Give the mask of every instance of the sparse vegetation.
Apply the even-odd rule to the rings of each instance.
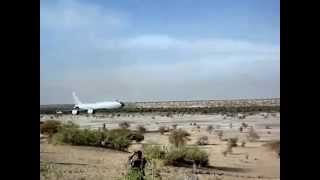
[[[58,131],[61,127],[61,122],[59,121],[53,120],[49,120],[47,121],[46,121],[40,125],[40,131],[41,133],[49,136],[50,137],[52,137],[52,135],[58,132]]]
[[[280,140],[276,140],[276,141],[269,142],[263,145],[264,146],[273,151],[277,154],[280,159]]]
[[[232,148],[237,146],[237,144],[238,138],[229,138],[228,141],[226,149],[223,151],[222,152],[222,153],[225,157],[228,153],[232,153]]]
[[[139,125],[137,128],[139,133],[144,134],[147,130],[143,125]]]
[[[207,136],[203,136],[201,137],[197,140],[196,144],[201,145],[208,145],[208,137]]]
[[[208,154],[204,151],[196,147],[192,148],[180,147],[182,148],[174,148],[172,149],[166,154],[164,162],[165,165],[181,166],[182,165],[192,165],[193,163],[198,164],[202,166],[207,166],[208,164]]]
[[[166,132],[168,131],[166,127],[162,126],[158,128],[160,129],[159,130],[160,134],[162,134],[162,135]]]
[[[124,129],[128,129],[130,126],[131,125],[127,122],[121,122],[120,124],[119,122],[119,127]]]
[[[248,140],[252,142],[252,141],[256,141],[256,140],[260,139],[260,137],[254,129],[253,126],[249,131],[247,137]]]
[[[164,159],[165,155],[165,151],[164,151],[159,147],[161,146],[153,145],[148,145],[144,147],[144,154],[146,158],[150,160],[153,159]]]
[[[131,131],[127,129],[116,129],[103,131],[84,129],[79,129],[74,123],[70,123],[62,126],[59,130],[54,136],[54,142],[57,143],[76,145],[85,146],[92,146],[103,147],[120,150],[124,150],[130,145],[133,140],[139,142],[145,139],[143,135],[137,132]]]
[[[208,125],[206,129],[206,130],[210,135],[214,129],[212,125]]]
[[[186,131],[181,129],[176,130],[172,131],[170,135],[169,136],[169,142],[175,146],[178,147],[184,145],[189,139],[187,138],[191,135]]]
[[[217,130],[216,132],[219,139],[220,140],[222,140],[223,135],[223,131],[221,130]]]
[[[173,130],[176,130],[177,128],[177,124],[173,124],[172,127]]]
[[[245,147],[246,143],[247,142],[243,141],[241,143],[241,147]]]
[[[237,147],[238,138],[229,138],[228,141],[228,146],[235,147]]]
[[[247,124],[243,122],[241,125],[241,127],[246,128],[248,127],[248,124]]]

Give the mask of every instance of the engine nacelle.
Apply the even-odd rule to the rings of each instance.
[[[73,115],[78,115],[79,113],[80,112],[76,109],[73,109],[72,112]]]
[[[92,109],[88,109],[87,113],[88,111],[88,114],[94,114],[94,110]]]

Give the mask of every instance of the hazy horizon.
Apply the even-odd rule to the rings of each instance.
[[[216,1],[205,0],[197,2],[189,0],[171,1],[167,0],[159,1],[135,0],[128,1],[76,0],[59,0],[55,1],[41,0],[40,23],[41,70],[40,104],[73,104],[71,92],[75,91],[83,102],[90,102],[110,100],[120,100],[129,102],[146,101],[171,101],[249,99],[280,98],[280,2],[275,0],[265,1],[248,0],[238,1],[234,0]]]

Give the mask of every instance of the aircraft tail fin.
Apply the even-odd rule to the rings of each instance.
[[[76,105],[82,104],[82,103],[76,95],[76,93],[74,92],[72,92],[73,98]]]

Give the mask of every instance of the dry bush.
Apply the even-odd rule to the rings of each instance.
[[[220,130],[216,131],[216,132],[219,139],[220,140],[222,140],[223,135],[223,131],[221,130]]]
[[[189,139],[190,134],[186,131],[181,129],[176,130],[172,131],[170,135],[169,136],[169,142],[174,145],[174,146],[179,147],[185,144]]]
[[[62,126],[60,121],[53,120],[50,120],[46,121],[40,125],[40,132],[43,134],[49,135],[50,138],[53,134],[54,134],[58,132],[61,127]]]
[[[223,151],[222,152],[222,153],[225,157],[228,153],[232,153],[232,148],[234,147],[230,144],[227,144],[227,146],[225,150]]]
[[[147,130],[143,125],[139,125],[137,128],[139,133],[144,134]]]
[[[248,124],[244,123],[243,124],[242,122],[241,127],[246,128],[248,127]]]
[[[256,140],[260,139],[260,137],[254,129],[255,128],[251,128],[249,132],[248,131],[247,139],[252,142],[252,141],[256,141]]]
[[[162,135],[166,132],[168,132],[168,129],[166,127],[162,126],[160,127],[159,128],[160,135],[161,133]]]
[[[206,130],[210,135],[214,129],[212,125],[208,125],[206,129]]]
[[[229,138],[228,141],[228,146],[235,147],[237,147],[238,138]]]
[[[147,159],[151,160],[152,159],[163,159],[165,156],[165,151],[160,148],[162,147],[158,146],[152,145],[148,145],[144,147],[144,155]]]
[[[245,147],[246,143],[247,142],[243,141],[241,143],[241,147]]]
[[[269,142],[263,145],[264,146],[273,151],[276,153],[277,153],[277,154],[280,159],[280,140],[276,140],[276,141]]]
[[[123,129],[128,129],[130,126],[131,125],[127,122],[121,122],[120,124],[119,122],[119,127]]]
[[[172,127],[173,130],[176,130],[177,128],[177,124],[173,124]]]
[[[208,145],[208,137],[207,136],[203,136],[201,137],[197,140],[196,144],[201,145]]]

